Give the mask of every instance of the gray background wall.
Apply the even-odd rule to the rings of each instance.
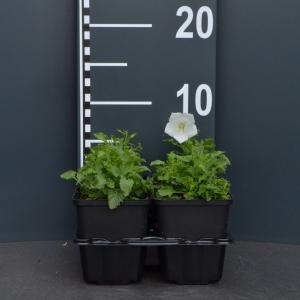
[[[296,0],[221,0],[219,7],[218,91],[216,135],[219,146],[230,154],[233,165],[229,173],[233,184],[232,190],[235,202],[231,217],[231,225],[234,236],[239,239],[300,243],[300,209],[298,175],[300,164],[300,122],[298,117],[300,92],[300,19],[298,15],[300,2]],[[1,144],[0,151],[1,166],[0,177],[1,192],[0,201],[0,241],[63,239],[71,238],[74,225],[74,212],[70,199],[72,188],[70,184],[61,181],[58,177],[61,172],[76,165],[76,126],[75,25],[75,0],[12,0],[1,3],[0,13],[0,90],[1,94],[0,111]]]
[[[1,137],[0,158],[1,162],[0,181],[1,188],[0,205],[0,237],[1,241],[41,239],[57,239],[70,237],[73,223],[73,208],[70,200],[71,186],[62,181],[58,177],[62,170],[75,166],[76,160],[76,109],[75,24],[75,0],[31,0],[27,1],[17,0],[1,1],[0,10],[0,35],[1,39],[0,54],[0,119]]]

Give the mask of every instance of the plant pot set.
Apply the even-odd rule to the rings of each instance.
[[[166,281],[181,284],[208,284],[221,280],[226,246],[231,243],[227,230],[228,213],[231,203],[229,191],[231,186],[225,178],[219,176],[225,172],[230,162],[223,152],[217,151],[211,139],[199,140],[190,137],[196,135],[193,116],[189,114],[172,114],[165,131],[177,141],[169,140],[179,150],[168,153],[165,161],[155,161],[150,164],[154,168],[152,176],[145,176],[150,171],[140,153],[141,147],[131,143],[135,135],[124,131],[119,131],[119,137],[108,136],[100,132],[94,136],[103,142],[92,148],[86,157],[84,166],[77,171],[68,171],[63,174],[62,178],[75,180],[77,186],[73,199],[77,209],[77,236],[75,242],[79,245],[84,279],[87,283],[106,284],[125,284],[141,281],[147,248],[158,245],[160,270]]]

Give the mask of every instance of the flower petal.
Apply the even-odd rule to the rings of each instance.
[[[169,122],[177,121],[179,117],[183,116],[182,115],[182,113],[172,113],[169,119]]]
[[[188,140],[188,136],[185,134],[176,134],[178,135],[174,135],[173,137],[177,142],[181,144]]]
[[[190,138],[198,134],[198,131],[196,125],[193,125],[191,129],[190,129],[188,133],[188,137]]]
[[[169,119],[169,122],[183,122],[191,124],[195,124],[195,120],[193,114],[183,113],[172,113]]]
[[[193,114],[185,113],[182,114],[186,120],[188,120],[189,123],[195,124],[195,119]]]
[[[177,134],[176,127],[177,126],[175,126],[170,122],[168,123],[167,124],[165,128],[165,133],[172,137]]]

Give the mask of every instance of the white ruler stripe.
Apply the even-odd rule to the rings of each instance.
[[[85,71],[90,71],[91,67],[127,67],[128,65],[128,63],[123,63],[123,62],[121,63],[85,63]]]
[[[85,140],[85,148],[90,148],[91,146],[91,144],[98,144],[102,142],[99,140]]]
[[[152,105],[152,101],[92,101],[91,104],[92,105],[125,105]]]
[[[90,22],[90,16],[88,15],[84,15],[84,24],[88,24],[89,26]]]
[[[85,148],[90,148],[92,144],[100,144],[104,142],[102,140],[92,139],[88,139],[86,140],[85,141]],[[107,142],[112,143],[113,143],[113,140],[107,140]]]
[[[84,39],[86,40],[90,40],[90,32],[88,31],[84,31]]]
[[[90,6],[90,0],[84,0],[84,8],[89,8]]]
[[[85,124],[85,132],[87,133],[91,133],[91,124]]]
[[[94,24],[96,23],[88,25],[92,28],[152,28],[152,24]]]

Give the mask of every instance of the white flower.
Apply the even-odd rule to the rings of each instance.
[[[169,123],[167,124],[165,129],[165,133],[172,137],[181,144],[188,140],[190,138],[196,135],[197,135],[197,128],[195,124],[195,120],[193,114],[183,113],[172,113],[169,119]]]

